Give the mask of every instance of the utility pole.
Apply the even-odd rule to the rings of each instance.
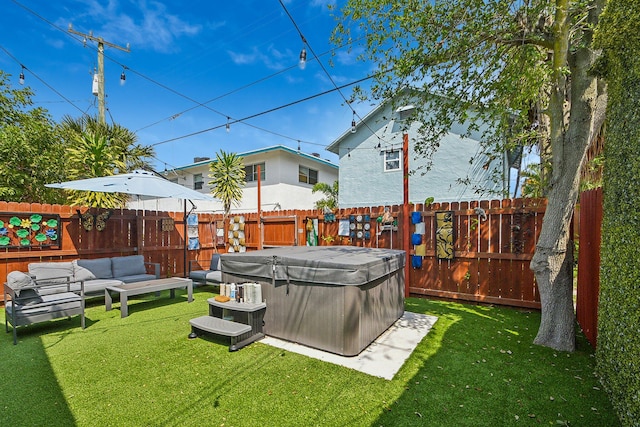
[[[89,40],[97,42],[98,46],[98,73],[97,71],[98,79],[98,103],[99,119],[102,124],[106,123],[105,116],[105,98],[104,75],[104,45],[130,53],[130,48],[128,43],[126,47],[123,47],[106,41],[99,37],[95,37],[91,30],[88,35],[74,30],[71,23],[69,25],[68,31],[73,34],[83,37],[83,41],[86,46],[86,41]]]

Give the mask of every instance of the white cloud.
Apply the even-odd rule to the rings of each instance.
[[[262,63],[267,68],[273,70],[280,70],[291,64],[295,57],[290,50],[281,51],[270,45],[264,51],[254,46],[249,53],[245,53],[228,50],[227,52],[234,63],[238,65],[245,65]]]
[[[171,13],[165,5],[159,2],[142,0],[134,2],[120,2],[116,0],[111,0],[105,5],[95,0],[78,2],[78,7],[69,9],[74,11],[77,30],[83,32],[93,31],[93,34],[113,43],[124,45],[128,43],[140,50],[148,49],[160,52],[171,52],[178,50],[176,39],[183,37],[193,37],[201,33],[203,25],[189,23],[178,15]],[[97,24],[97,27],[89,28],[93,24]]]

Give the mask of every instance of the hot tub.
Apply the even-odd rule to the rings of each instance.
[[[346,356],[356,356],[404,314],[404,273],[405,251],[344,246],[318,247],[300,246],[275,248],[250,252],[221,254],[222,280],[228,283],[256,282],[261,284],[263,298],[267,306],[264,318],[264,331],[267,335]]]

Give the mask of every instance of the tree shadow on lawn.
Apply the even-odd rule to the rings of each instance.
[[[46,347],[40,337],[42,333],[57,334],[60,340],[65,340],[67,336],[80,327],[80,316],[75,316],[69,320],[65,318],[29,326],[18,328],[18,344],[13,346],[11,327],[0,341],[0,359],[3,385],[0,389],[0,398],[3,408],[0,415],[0,425],[25,426],[29,425],[64,426],[76,425],[75,420],[49,360]],[[2,310],[3,326],[4,330],[4,310]]]
[[[383,408],[375,426],[490,426],[514,424],[525,425],[584,425],[615,426],[619,425],[610,403],[595,375],[595,353],[582,334],[578,332],[577,349],[574,353],[560,352],[533,344],[540,320],[540,313],[499,307],[480,306],[423,299],[407,298],[406,311],[435,315],[440,318],[395,378],[406,382],[405,390],[400,398]]]

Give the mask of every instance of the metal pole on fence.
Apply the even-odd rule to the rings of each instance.
[[[409,297],[410,279],[410,274],[411,270],[410,265],[410,258],[411,254],[410,247],[409,218],[409,179],[408,152],[409,142],[408,132],[403,133],[403,196],[402,219],[402,239],[404,248],[406,253],[405,268],[405,297]]]

